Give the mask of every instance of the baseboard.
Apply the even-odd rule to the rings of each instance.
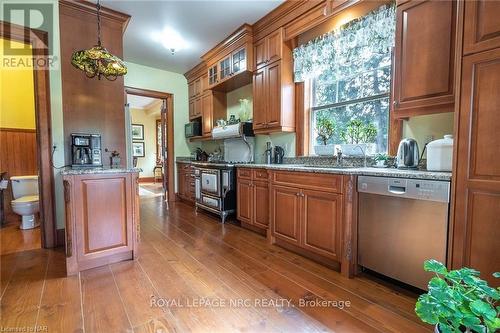
[[[61,229],[56,229],[56,245],[57,247],[64,246],[65,244],[65,229],[63,228]]]
[[[139,179],[139,183],[145,183],[154,182],[154,177],[140,177]]]

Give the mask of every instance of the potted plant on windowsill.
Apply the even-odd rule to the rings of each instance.
[[[427,323],[435,325],[435,333],[458,333],[462,332],[493,333],[500,329],[500,320],[499,316],[500,304],[500,288],[496,289],[488,286],[487,282],[479,278],[479,272],[473,269],[465,268],[448,271],[443,264],[435,260],[427,260],[424,264],[424,270],[437,274],[428,282],[428,292],[420,296],[416,304],[415,311],[421,320]],[[492,275],[499,279],[500,273],[496,272]]]
[[[333,136],[335,132],[335,125],[334,120],[324,116],[317,119],[316,123],[317,139],[322,143],[314,146],[314,150],[316,155],[320,155],[324,156],[326,155],[333,156],[334,152],[334,144],[328,144],[328,142]]]
[[[389,155],[383,153],[379,153],[374,156],[375,166],[380,168],[387,167],[387,162],[389,158]]]
[[[346,129],[342,131],[341,136],[345,143],[341,145],[342,150],[345,155],[352,156],[358,156],[363,155],[363,151],[364,151],[366,155],[372,155],[375,151],[376,146],[374,142],[376,138],[377,134],[377,130],[375,126],[371,123],[365,123],[358,119],[352,119],[347,125]],[[362,150],[356,148],[361,146]]]

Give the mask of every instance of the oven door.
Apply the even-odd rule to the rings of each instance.
[[[200,175],[201,183],[201,192],[206,194],[215,195],[219,197],[221,193],[220,182],[220,171],[215,169],[201,169],[201,177]]]

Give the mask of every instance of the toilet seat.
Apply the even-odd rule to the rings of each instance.
[[[30,196],[24,196],[17,199],[11,201],[11,203],[12,207],[17,206],[29,206],[27,205],[38,203],[39,199],[39,196],[37,195],[32,195]]]

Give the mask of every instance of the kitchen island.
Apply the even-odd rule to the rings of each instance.
[[[84,270],[112,263],[136,258],[138,244],[140,237],[138,179],[140,169],[133,168],[129,169],[121,168],[116,169],[102,168],[87,168],[85,169],[67,169],[62,171],[64,188],[66,217],[65,221],[66,261],[67,275],[72,275]]]

